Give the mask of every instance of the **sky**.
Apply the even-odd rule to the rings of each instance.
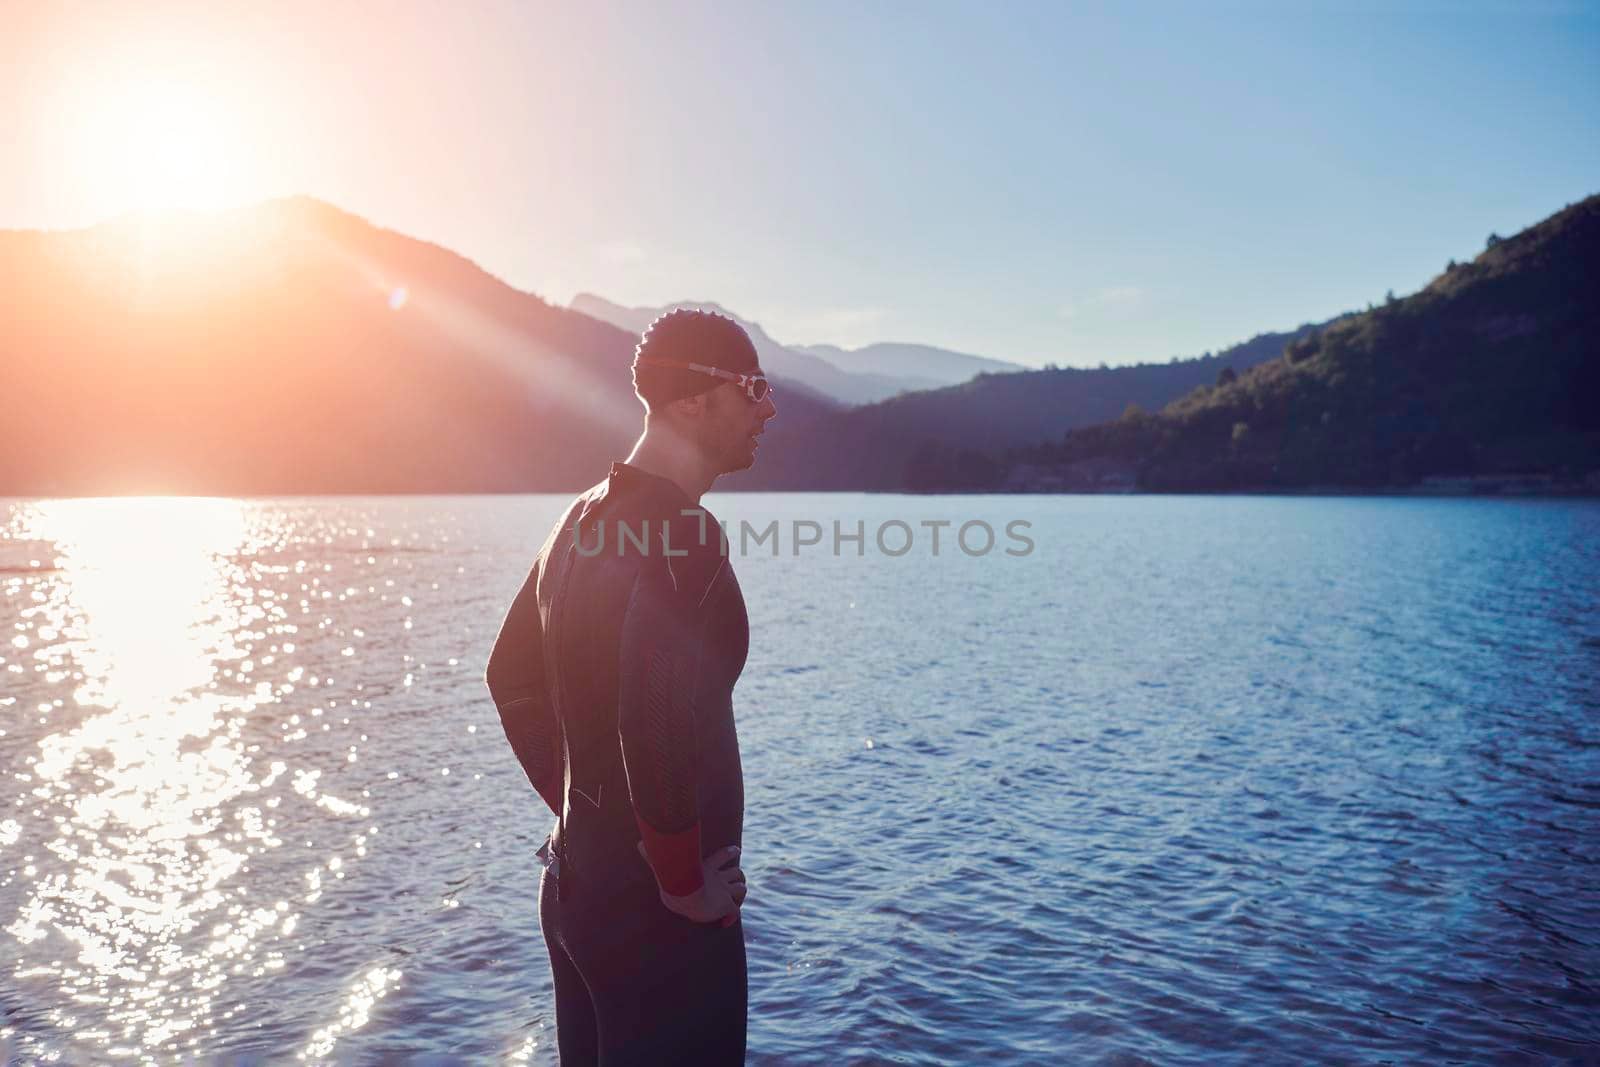
[[[1417,289],[1445,266],[1600,189],[1600,3],[979,4],[889,3],[329,3],[81,4],[0,0],[0,228],[74,228],[133,211],[212,208],[302,192],[464,254],[507,282],[561,304],[583,290],[629,306],[714,299],[791,344],[919,341],[1029,365],[1112,365],[1198,354]]]

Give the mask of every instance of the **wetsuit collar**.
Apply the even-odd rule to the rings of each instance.
[[[676,482],[624,462],[614,461],[611,465],[608,477],[608,490],[623,487],[654,487],[668,492],[692,506],[694,502]]]

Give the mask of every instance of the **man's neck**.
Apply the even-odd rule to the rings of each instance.
[[[630,466],[673,482],[696,504],[718,476],[707,467],[698,449],[675,434],[648,425],[625,461]]]

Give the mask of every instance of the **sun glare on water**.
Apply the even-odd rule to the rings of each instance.
[[[0,645],[0,737],[10,793],[0,800],[0,999],[29,1006],[0,1017],[0,1063],[150,1063],[266,1061],[344,1062],[350,1036],[374,1023],[378,1004],[404,985],[401,967],[382,949],[366,954],[348,975],[329,974],[320,938],[302,928],[348,912],[347,878],[377,828],[367,803],[329,793],[306,724],[334,706],[316,691],[320,626],[302,629],[289,614],[292,594],[307,615],[315,589],[345,557],[314,521],[302,527],[292,511],[252,501],[192,498],[107,498],[0,503],[0,605],[17,609]],[[326,995],[304,1012],[276,992],[286,975],[297,984],[329,978]],[[264,1019],[283,1008],[276,1025],[298,1042],[265,1054],[249,1042]]]
[[[193,1043],[213,1025],[214,993],[237,964],[259,954],[260,934],[289,915],[268,902],[240,920],[235,881],[271,836],[259,828],[253,836],[225,823],[222,813],[261,785],[240,737],[244,715],[267,695],[223,697],[212,683],[219,671],[240,658],[235,642],[254,620],[234,590],[240,578],[233,556],[252,547],[247,507],[236,500],[133,499],[45,501],[23,510],[19,535],[52,546],[59,571],[39,592],[51,626],[20,626],[9,650],[17,655],[37,644],[62,682],[76,669],[83,676],[69,708],[40,704],[38,714],[61,725],[41,737],[19,776],[32,782],[33,817],[56,825],[44,849],[27,857],[20,873],[33,881],[33,892],[0,933],[8,948],[31,954],[31,966],[17,965],[13,979],[32,983],[57,1024],[71,1030],[77,1012],[98,1005],[108,1022],[90,1035],[114,1058],[148,1059],[150,1050]],[[183,954],[175,948],[183,931],[209,924],[221,932],[206,952]],[[67,949],[53,959],[27,947],[46,940]],[[71,990],[71,997],[46,995],[51,988]]]

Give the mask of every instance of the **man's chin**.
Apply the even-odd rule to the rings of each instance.
[[[733,473],[751,468],[756,461],[758,452],[756,446],[751,446],[748,452],[742,453],[736,453],[729,457],[724,473]]]

